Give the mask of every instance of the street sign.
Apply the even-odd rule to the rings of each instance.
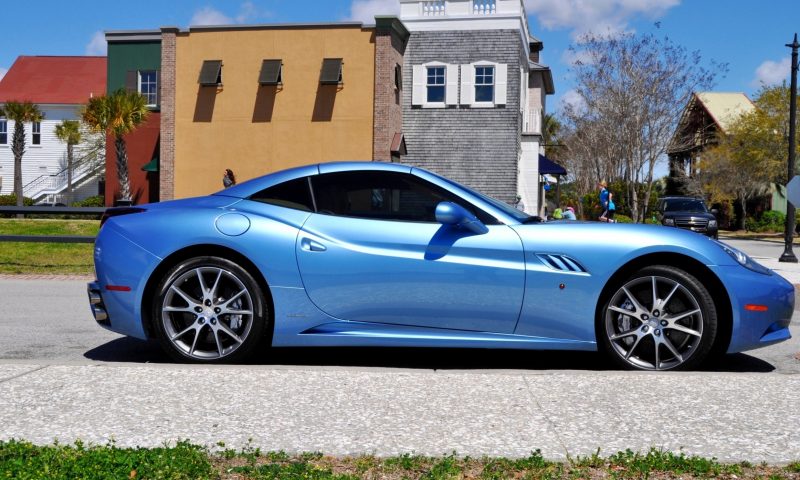
[[[800,207],[800,175],[795,175],[791,180],[786,187],[787,193],[787,197],[788,201],[792,203],[796,207]]]

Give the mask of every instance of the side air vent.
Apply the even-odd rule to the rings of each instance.
[[[546,265],[552,269],[558,271],[566,272],[585,273],[586,269],[576,261],[564,255],[556,254],[537,254],[537,257]]]

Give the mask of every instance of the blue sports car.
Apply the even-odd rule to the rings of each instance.
[[[604,351],[623,368],[650,370],[691,369],[712,355],[748,350],[788,340],[794,301],[794,286],[741,252],[693,232],[650,225],[542,221],[424,169],[396,164],[353,162],[306,166],[267,175],[204,197],[108,210],[94,248],[96,280],[87,286],[94,319],[103,327],[129,336],[156,340],[175,360],[212,363],[240,361],[261,347],[296,346],[460,347]]]

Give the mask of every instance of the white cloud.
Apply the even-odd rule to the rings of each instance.
[[[210,6],[206,6],[195,12],[190,21],[190,25],[229,25],[234,23],[233,19]]]
[[[579,63],[583,65],[590,65],[595,63],[595,58],[592,54],[592,52],[582,49],[576,50],[571,48],[564,51],[561,58],[562,63],[572,66]]]
[[[573,89],[568,91],[563,94],[560,100],[560,107],[563,109],[567,107],[570,107],[576,111],[583,111],[586,107],[586,103],[584,99],[576,90]]]
[[[636,17],[642,16],[651,20],[656,20],[665,14],[669,9],[678,5],[681,0],[525,0],[526,9],[529,15],[536,16],[538,20],[545,29],[552,30],[570,29],[573,40],[578,40],[581,35],[591,32],[598,34],[615,34],[627,31],[629,22]]]
[[[260,9],[252,1],[246,1],[241,4],[238,12],[235,17],[231,17],[220,11],[210,6],[206,6],[194,12],[189,24],[195,26],[206,25],[225,25],[249,23],[253,23],[260,19],[271,17],[272,13],[269,11]]]
[[[398,0],[354,0],[351,5],[349,20],[362,22],[368,24],[375,24],[375,15],[398,15],[400,11],[400,5]]]
[[[762,85],[768,85],[766,86],[777,84],[788,79],[790,74],[790,66],[791,62],[789,57],[786,57],[779,62],[768,60],[763,62],[756,70],[754,80],[750,83],[754,87],[758,87]]]
[[[6,74],[8,70],[4,68],[0,68],[0,80],[2,80],[5,75]]]
[[[107,53],[107,44],[104,33],[102,31],[98,31],[93,34],[91,39],[85,48],[85,54],[93,56],[105,56]]]

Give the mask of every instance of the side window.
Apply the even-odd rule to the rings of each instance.
[[[278,184],[252,195],[249,199],[254,201],[298,210],[310,212],[314,210],[309,184],[308,177],[303,177]]]
[[[8,124],[6,118],[0,118],[0,145],[4,145],[8,144]]]
[[[396,172],[361,171],[325,174],[311,177],[318,213],[381,220],[436,223],[435,210],[439,202],[446,201],[456,202],[477,214],[473,207],[449,192],[412,175]],[[497,222],[489,216],[489,223]],[[487,215],[480,212],[483,221]]]

